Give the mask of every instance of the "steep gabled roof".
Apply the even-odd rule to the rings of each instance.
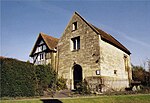
[[[103,40],[109,43],[122,50],[128,54],[130,55],[131,54],[129,50],[125,47],[118,41],[112,36],[109,34],[100,29],[93,25],[89,23],[82,17],[76,12],[74,13],[79,16],[89,27],[99,35],[101,36],[102,40]]]
[[[57,47],[58,41],[60,39],[56,38],[55,38],[51,36],[45,34],[41,32],[40,34],[39,32],[39,35],[36,41],[32,50],[30,54],[31,57],[35,51],[38,44],[41,39],[43,39],[43,40],[47,46],[49,50],[55,51],[56,45]]]
[[[58,42],[59,39],[57,38],[55,38],[51,36],[47,35],[43,33],[40,33],[40,34],[45,42],[49,48],[51,50],[55,50],[53,49],[57,46]]]

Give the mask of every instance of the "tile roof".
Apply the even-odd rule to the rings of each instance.
[[[33,48],[30,54],[30,56],[33,56],[34,51],[35,53],[36,47],[37,46],[39,41],[42,39],[43,39],[49,49],[49,50],[56,51],[55,49],[57,46],[59,39],[57,38],[55,38],[51,36],[45,34],[41,32],[40,34],[39,32],[39,35],[36,41],[36,43],[35,43]]]
[[[91,26],[91,29],[97,33],[97,34],[101,36],[102,40],[103,40],[109,43],[122,50],[128,54],[131,54],[129,50],[125,47],[118,41],[112,36],[109,34],[100,29],[89,23],[82,17],[76,12],[74,13],[79,16],[90,28]]]
[[[50,50],[54,50],[56,47],[58,43],[59,39],[57,38],[55,38],[51,36],[47,35],[43,33],[40,33],[40,34],[45,42],[49,48]]]
[[[95,26],[90,24],[101,36],[102,40],[103,40],[115,46],[124,51],[128,54],[131,54],[129,50],[125,47],[118,41],[112,36],[109,34],[96,27]]]
[[[7,57],[1,56],[0,55],[0,59],[3,59]]]

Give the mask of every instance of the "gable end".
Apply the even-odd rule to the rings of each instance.
[[[82,17],[76,12],[74,13],[79,16],[91,29],[99,35],[101,36],[102,40],[106,41],[107,42],[112,45],[113,45],[118,48],[122,50],[128,54],[130,55],[131,54],[129,50],[125,47],[118,41],[112,36],[109,34],[100,29],[89,23]]]
[[[46,45],[49,50],[56,52],[55,47],[56,49],[57,44],[59,39],[49,36],[43,33],[39,33],[39,35],[36,41],[30,54],[30,57],[32,57],[38,45],[38,42],[39,44],[42,39],[45,45]]]

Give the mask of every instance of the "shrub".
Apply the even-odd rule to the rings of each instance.
[[[49,88],[51,88],[56,81],[56,72],[52,69],[50,65],[37,65],[36,68],[35,72],[36,76],[37,88],[36,86],[37,90],[37,95],[43,95],[44,91],[45,91]]]
[[[134,81],[141,81],[141,84],[144,86],[149,86],[150,88],[150,72],[148,72],[141,66],[132,66],[132,76]]]
[[[65,79],[62,77],[58,79],[56,84],[57,86],[57,90],[63,90],[67,88],[66,83],[66,79]]]
[[[89,91],[91,91],[86,80],[84,78],[84,81],[78,83],[77,86],[77,91],[76,89],[77,93],[85,95],[86,94],[90,94],[91,92]]]

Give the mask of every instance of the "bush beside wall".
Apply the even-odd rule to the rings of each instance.
[[[54,88],[52,87],[53,85],[54,83],[55,85],[56,79],[57,75],[56,77],[56,72],[52,69],[50,65],[36,65],[38,66],[34,66],[36,67],[35,71],[36,77],[37,83],[36,81],[37,85],[36,86],[37,90],[36,91],[37,95],[44,95],[44,91],[45,91],[49,88]]]

